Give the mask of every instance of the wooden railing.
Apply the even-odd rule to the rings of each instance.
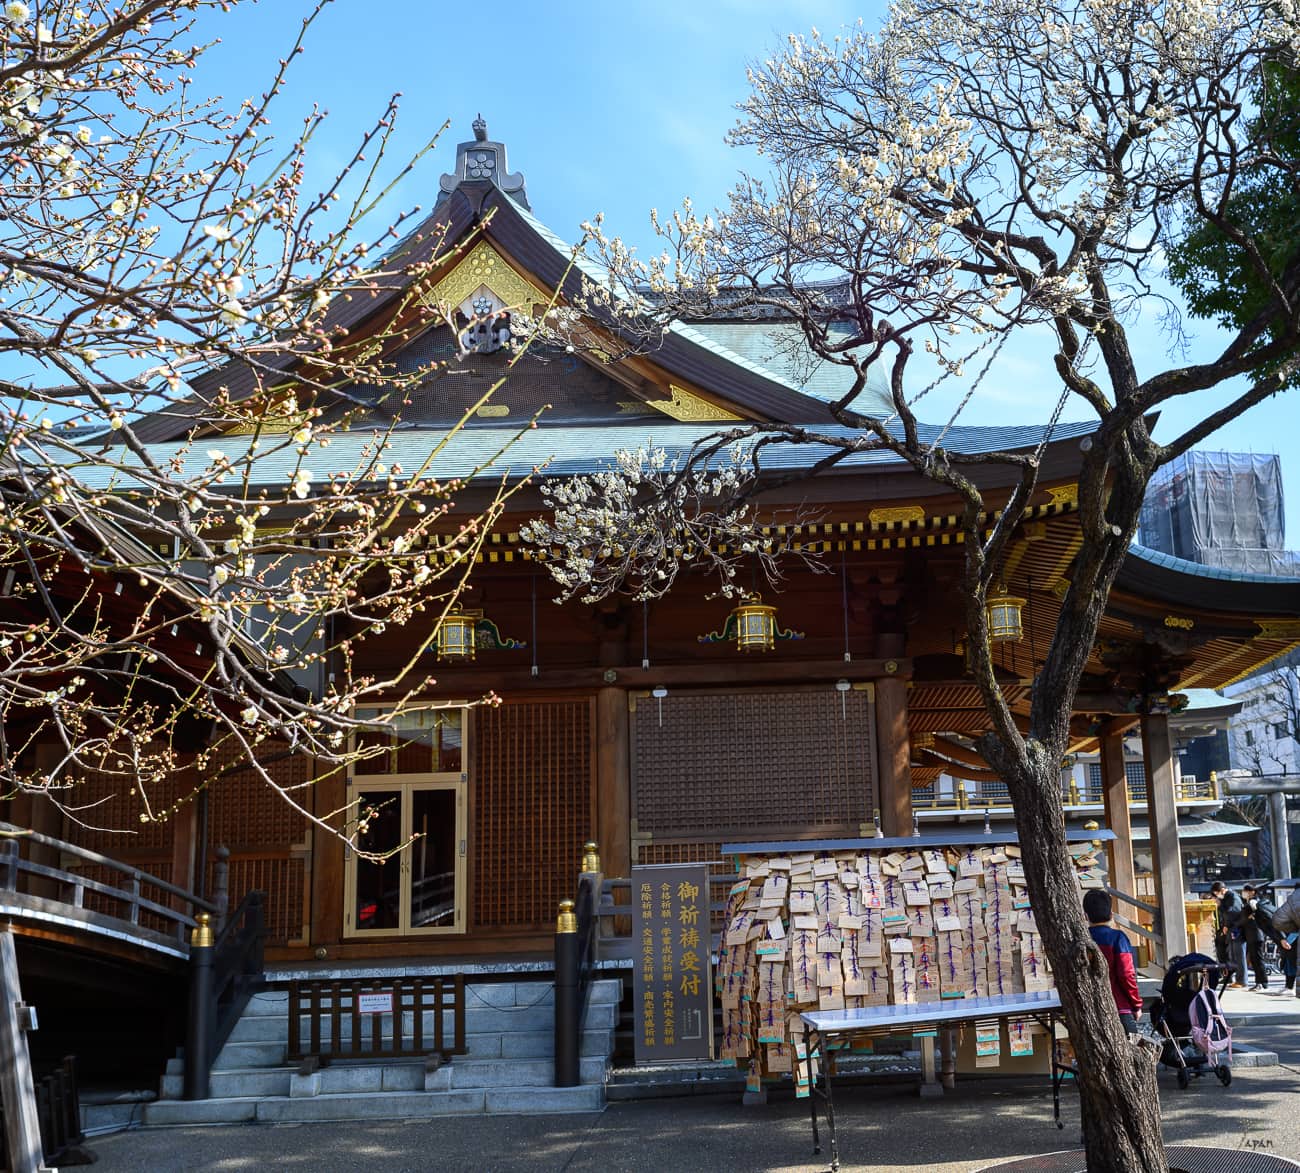
[[[184,1064],[184,1086],[186,1099],[207,1099],[211,1067],[254,992],[261,988],[264,980],[263,948],[266,935],[263,892],[248,892],[215,939],[207,923],[207,913],[199,914],[199,922],[190,949],[190,996]]]
[[[950,792],[941,792],[935,782],[912,790],[912,803],[915,810],[978,811],[986,809],[1000,811],[1012,809],[1006,784],[1001,782],[963,784],[959,781]],[[1180,802],[1217,801],[1220,797],[1218,786],[1213,779],[1188,776],[1179,779],[1175,789],[1175,801]],[[1104,803],[1101,785],[1088,782],[1082,784],[1072,781],[1061,788],[1064,804],[1072,806],[1100,806]],[[1128,782],[1127,792],[1130,805],[1141,806],[1148,802],[1146,783]]]
[[[287,1058],[308,1068],[337,1059],[397,1059],[439,1055],[444,1059],[466,1053],[464,975],[446,977],[433,975],[368,981],[305,980],[289,982],[289,1033]],[[450,1014],[453,1022],[449,1040],[444,1016]],[[431,1031],[425,1029],[425,1015],[431,1015]]]
[[[556,1087],[572,1087],[580,1084],[580,1062],[587,1007],[599,956],[598,943],[602,881],[597,845],[589,840],[584,844],[576,900],[561,900],[557,922],[554,949],[555,976],[554,991],[554,1081]]]
[[[1164,942],[1160,909],[1155,905],[1107,885],[1104,890],[1117,902],[1147,913],[1152,919],[1152,928],[1148,927],[1119,911],[1115,912],[1113,918],[1115,924],[1126,931],[1134,933],[1149,942],[1152,961],[1162,969],[1167,967],[1167,953]]]
[[[63,923],[73,923],[88,930],[122,934],[150,947],[166,946],[167,951],[184,956],[187,930],[193,927],[200,911],[222,918],[224,911],[216,902],[203,899],[192,892],[109,857],[65,841],[0,822],[0,900],[6,901],[16,914]],[[93,867],[120,878],[111,883],[92,878],[70,867],[41,863],[31,858],[33,845],[58,851],[60,862]],[[88,893],[113,911],[107,912],[87,908]],[[155,930],[142,922],[147,917],[163,927]],[[155,890],[160,899],[150,899],[144,891]]]

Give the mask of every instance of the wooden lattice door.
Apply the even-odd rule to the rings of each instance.
[[[558,901],[573,894],[583,841],[592,836],[596,819],[594,698],[570,698],[509,703],[476,711],[476,767],[473,773],[473,908],[475,928],[490,931],[539,931],[553,925]]]

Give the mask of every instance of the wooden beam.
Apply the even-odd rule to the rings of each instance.
[[[989,771],[991,767],[985,758],[976,752],[965,747],[949,738],[936,738],[934,748],[936,752],[952,760],[980,770]]]
[[[528,668],[487,671],[478,665],[471,667],[442,666],[437,672],[437,689],[441,693],[472,698],[493,691],[503,694],[565,690],[595,691],[616,684],[622,689],[647,690],[659,685],[706,687],[736,684],[833,682],[840,679],[859,681],[895,679],[905,680],[910,672],[910,661],[875,659],[846,663],[841,660],[798,661],[770,658],[720,661],[712,663],[669,664],[643,669],[639,664],[605,668],[597,667],[545,669],[533,676]],[[895,666],[892,673],[885,667],[891,663]]]
[[[1003,780],[1000,775],[988,769],[977,769],[946,758],[932,751],[926,750],[917,755],[923,765],[940,769],[951,777],[978,782],[999,782]]]

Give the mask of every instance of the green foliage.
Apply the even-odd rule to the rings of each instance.
[[[1242,171],[1224,210],[1225,218],[1253,241],[1271,278],[1279,279],[1300,252],[1300,73],[1295,68],[1274,62],[1263,69],[1255,99],[1259,109],[1249,128],[1249,137],[1269,146],[1260,163]],[[1198,219],[1186,237],[1169,251],[1171,278],[1181,288],[1193,316],[1214,320],[1226,328],[1238,330],[1268,309],[1272,294],[1260,266],[1247,248],[1235,241],[1210,219]],[[1289,380],[1288,386],[1300,386],[1300,373]]]

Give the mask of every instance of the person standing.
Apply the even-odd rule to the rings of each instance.
[[[1112,904],[1110,896],[1100,889],[1089,889],[1082,898],[1083,911],[1089,923],[1089,932],[1105,958],[1107,963],[1112,994],[1125,1032],[1133,1034],[1144,1007],[1137,982],[1133,949],[1127,936],[1111,924]]]
[[[1230,988],[1244,988],[1246,968],[1246,945],[1242,932],[1244,909],[1241,897],[1226,886],[1223,881],[1216,881],[1211,887],[1211,896],[1218,902],[1216,940],[1222,938],[1227,962],[1231,969],[1233,978]]]
[[[1297,982],[1297,958],[1300,953],[1300,887],[1296,887],[1286,902],[1271,915],[1271,923],[1273,930],[1282,936],[1292,948],[1283,953],[1285,980],[1285,985],[1288,990],[1295,988],[1300,997],[1300,982]]]
[[[1242,927],[1247,946],[1247,955],[1257,983],[1251,988],[1256,991],[1266,990],[1268,986],[1268,976],[1262,953],[1262,945],[1266,938],[1276,942],[1283,957],[1291,947],[1285,936],[1274,927],[1273,919],[1278,910],[1271,900],[1261,893],[1252,884],[1243,886],[1242,893],[1245,915]]]

